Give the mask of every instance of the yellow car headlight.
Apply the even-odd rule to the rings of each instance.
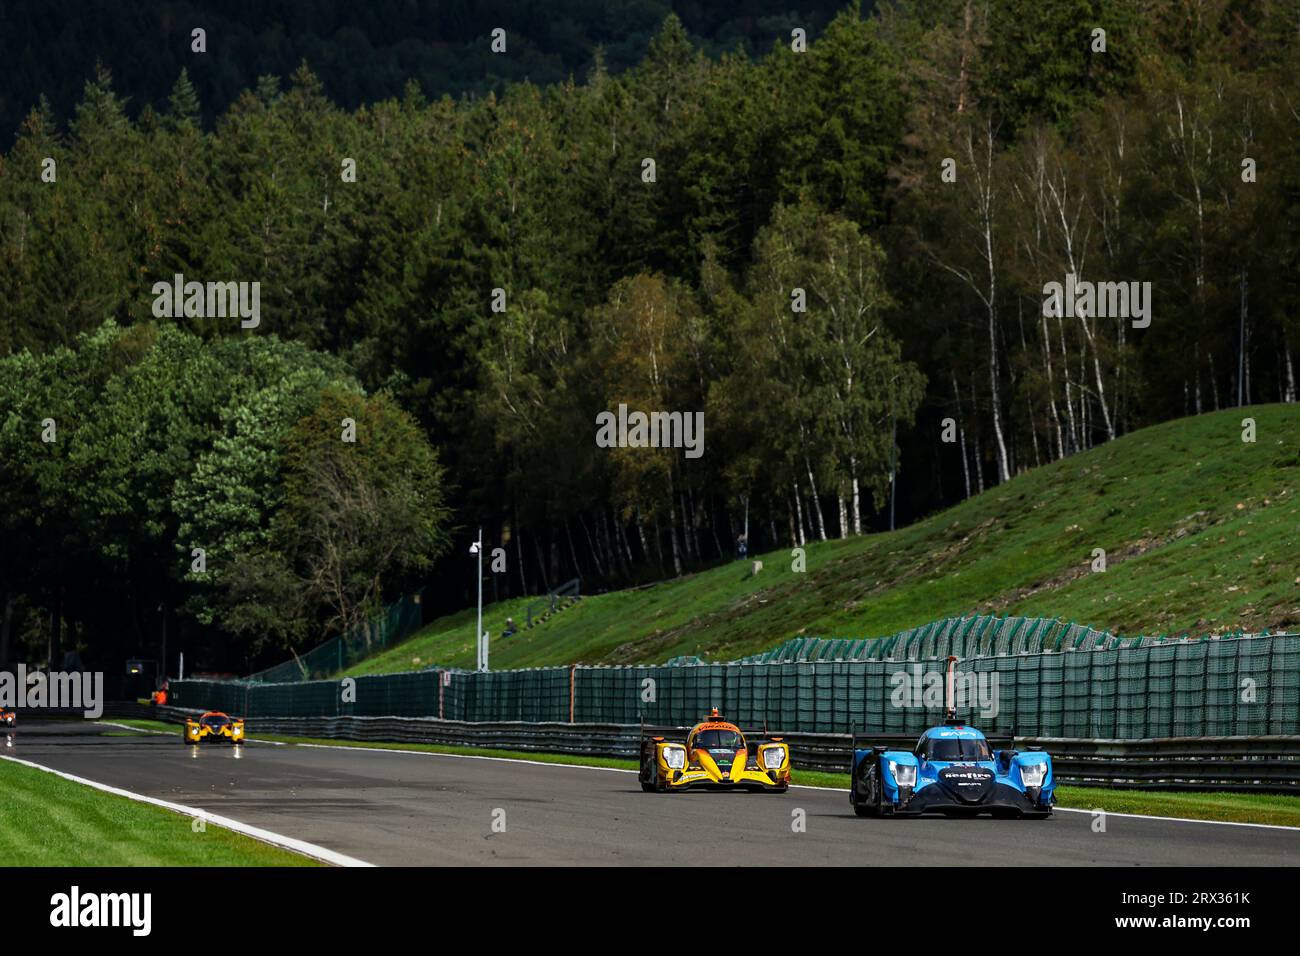
[[[684,748],[680,747],[667,747],[663,749],[664,761],[669,768],[675,770],[681,770],[685,768],[686,762],[686,752]]]
[[[786,760],[785,749],[779,746],[774,746],[763,749],[763,765],[766,770],[776,770],[780,768]]]

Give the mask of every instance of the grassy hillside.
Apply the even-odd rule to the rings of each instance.
[[[1006,484],[900,531],[808,546],[806,573],[794,573],[789,549],[760,555],[765,569],[749,578],[749,564],[739,562],[648,588],[594,596],[513,638],[499,639],[507,614],[520,621],[525,601],[508,602],[485,609],[485,627],[494,634],[490,660],[494,669],[574,662],[599,663],[659,662],[683,653],[722,661],[758,651],[797,635],[848,637],[880,636],[947,616],[984,612],[1057,616],[1128,634],[1297,627],[1300,615],[1300,407],[1275,405],[1225,411],[1158,425],[1015,478]],[[409,640],[351,669],[352,675],[416,669],[435,663],[473,667],[473,608],[432,623]],[[1257,421],[1257,442],[1243,443],[1241,421],[1249,415]],[[1097,574],[1090,569],[1094,547],[1106,549],[1107,571]]]

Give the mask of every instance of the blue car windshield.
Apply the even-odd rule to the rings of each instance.
[[[933,761],[952,761],[985,760],[991,759],[991,754],[987,743],[984,739],[966,738],[932,738],[927,741],[925,757]]]

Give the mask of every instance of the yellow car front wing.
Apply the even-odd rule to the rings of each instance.
[[[695,759],[690,765],[680,769],[673,769],[666,754],[672,747],[681,745],[658,744],[655,755],[658,789],[665,791],[689,790],[693,788],[708,789],[756,789],[783,791],[787,789],[791,778],[788,748],[782,744],[767,744],[760,746],[756,759],[750,760],[747,755],[739,755],[729,768],[723,768],[707,751],[697,751]],[[782,754],[781,765],[771,770],[763,769],[763,752],[771,748],[779,748]]]
[[[184,729],[184,742],[189,743],[199,743],[213,741],[228,741],[232,743],[244,743],[244,726],[242,721],[231,722],[218,729],[214,729],[204,724],[188,720]]]

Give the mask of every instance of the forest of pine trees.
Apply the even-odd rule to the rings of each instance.
[[[756,54],[699,49],[676,16],[664,19],[638,63],[613,72],[596,53],[585,75],[453,99],[409,81],[400,95],[345,109],[329,97],[330,75],[305,62],[286,77],[252,76],[212,122],[186,67],[162,109],[99,68],[63,123],[43,96],[30,106],[0,167],[0,536],[9,543],[0,566],[1,660],[72,647],[107,657],[152,646],[161,627],[233,670],[284,655],[427,583],[431,600],[460,607],[474,588],[458,544],[482,525],[488,547],[505,547],[509,570],[487,583],[491,597],[544,592],[577,575],[588,590],[672,576],[728,559],[747,528],[750,553],[888,528],[890,461],[898,461],[898,519],[905,521],[1146,424],[1243,403],[1294,402],[1300,330],[1300,0],[1185,4],[1171,0],[902,0],[845,9],[800,47],[784,19]],[[595,414],[618,406],[705,412],[705,454],[595,447]],[[156,317],[152,286],[177,274],[200,280],[260,282],[261,326],[247,331],[234,319]],[[1095,282],[1150,282],[1151,324],[1044,309],[1044,286],[1070,275]],[[345,416],[367,423],[371,466],[337,460],[319,438]],[[364,532],[339,527],[326,502],[365,518]],[[56,420],[63,444],[39,444],[44,419]],[[193,548],[204,548],[209,570],[194,571]]]

